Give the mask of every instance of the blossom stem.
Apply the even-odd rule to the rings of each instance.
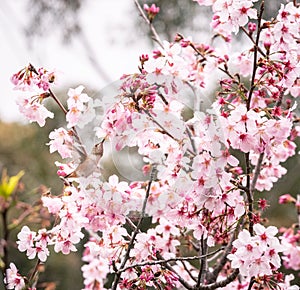
[[[163,44],[156,30],[151,22],[147,17],[138,1],[139,0],[134,0],[135,4],[137,7],[142,17],[149,26],[151,31],[153,35],[153,40],[157,42],[162,48],[164,48]]]
[[[188,261],[197,260],[202,258],[211,256],[223,250],[223,247],[220,248],[210,253],[208,253],[205,255],[198,256],[184,257],[177,257],[166,259],[162,259],[151,261],[147,261],[140,263],[134,264],[126,267],[121,270],[124,271],[125,271],[132,268],[141,267],[148,265],[152,265],[163,264],[171,262],[182,261]]]
[[[204,238],[202,235],[201,240],[201,251],[202,255],[200,259],[200,268],[198,276],[198,278],[196,286],[199,287],[204,281],[206,277],[207,271],[207,253],[208,249],[207,242],[207,238]]]
[[[296,207],[297,211],[298,219],[298,227],[300,227],[300,194],[298,194],[297,197]]]
[[[83,159],[87,157],[88,154],[87,153],[79,136],[75,127],[72,127],[72,130],[76,139],[77,143],[79,144],[80,150],[77,148],[79,152]],[[68,112],[66,108],[65,108],[61,102],[52,91],[51,89],[47,90],[49,91],[50,95],[60,108],[63,112],[66,115]]]
[[[266,57],[266,55],[259,46],[256,46],[256,42],[253,38],[248,32],[245,28],[246,27],[241,27],[241,30],[248,36],[251,41],[255,46],[256,47],[257,47],[258,52],[264,57]]]
[[[253,66],[252,76],[251,80],[251,84],[249,93],[247,101],[247,110],[249,110],[250,109],[251,101],[252,96],[255,88],[256,87],[255,82],[256,71],[258,67],[257,62],[258,54],[258,50],[260,37],[261,29],[262,31],[261,25],[262,17],[264,9],[264,0],[261,1],[261,2],[259,14],[258,19],[257,33],[254,47]]]
[[[255,170],[252,181],[250,188],[251,193],[255,189],[256,183],[258,179],[260,172],[262,164],[262,163],[264,156],[264,152],[262,152],[259,156],[259,158],[256,165]]]
[[[218,264],[210,274],[208,278],[208,283],[212,283],[216,282],[218,276],[221,271],[225,265],[227,261],[228,261],[227,256],[230,252],[232,249],[232,244],[236,237],[237,231],[238,233],[239,226],[237,226],[235,231],[233,232],[230,240],[221,258],[218,262]]]
[[[47,90],[49,91],[50,95],[53,99],[58,105],[64,113],[65,114],[67,114],[67,111],[63,105],[60,101],[55,95],[52,91],[51,89]]]
[[[251,190],[250,176],[251,170],[250,160],[249,153],[245,153],[246,172],[246,188],[247,188],[246,192],[248,203],[248,209],[249,227],[249,231],[252,236],[253,234],[253,194]]]
[[[41,263],[42,262],[38,259],[32,272],[29,278],[29,284],[31,285],[35,282],[37,281],[38,277],[38,270]]]
[[[141,216],[141,217],[138,222],[135,229],[132,234],[131,237],[128,247],[121,265],[118,272],[116,274],[113,282],[112,289],[112,290],[116,290],[119,281],[122,273],[127,262],[130,256],[130,253],[133,247],[134,247],[134,243],[137,235],[141,227],[143,221],[146,215],[146,208],[148,200],[150,193],[151,185],[154,178],[153,174],[150,175],[150,180],[149,180],[145,196],[142,207]],[[156,171],[156,168],[152,169]]]
[[[226,278],[222,280],[211,284],[205,285],[200,285],[200,286],[196,288],[196,287],[193,289],[198,290],[213,290],[215,289],[224,287],[236,279],[239,273],[239,269],[236,269]]]

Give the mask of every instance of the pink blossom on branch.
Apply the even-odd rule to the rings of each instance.
[[[18,273],[18,269],[16,267],[14,263],[10,263],[10,269],[9,267],[6,271],[6,275],[4,279],[4,282],[7,288],[8,289],[23,290],[25,287],[26,286],[24,277],[23,277]]]
[[[151,22],[152,22],[156,14],[158,14],[160,10],[159,6],[158,8],[155,4],[152,4],[150,7],[148,4],[144,4],[144,9],[147,13],[148,17],[150,21]]]
[[[107,285],[113,289],[146,289],[152,287],[171,289],[183,287],[190,289],[205,287],[244,289],[251,287],[269,287],[274,282],[286,289],[299,289],[290,285],[291,276],[284,276],[278,271],[282,264],[285,268],[298,269],[298,233],[290,229],[279,233],[276,227],[262,225],[261,211],[267,206],[267,201],[260,198],[260,191],[271,191],[276,181],[288,172],[283,163],[296,153],[297,121],[296,102],[299,74],[298,40],[299,10],[291,4],[282,5],[275,22],[259,18],[256,24],[248,21],[261,16],[254,6],[254,1],[226,0],[196,1],[201,5],[212,6],[213,12],[212,26],[225,42],[230,41],[232,32],[237,33],[241,28],[248,38],[247,48],[234,57],[227,42],[225,50],[195,41],[178,33],[174,42],[158,41],[160,46],[151,54],[140,56],[139,73],[123,76],[117,95],[105,97],[101,102],[102,116],[96,115],[97,102],[83,92],[83,85],[68,91],[68,110],[64,110],[69,131],[59,128],[50,133],[50,152],[58,151],[62,158],[71,158],[66,164],[58,163],[58,174],[65,184],[61,195],[43,197],[43,203],[56,218],[56,224],[51,228],[34,232],[25,226],[18,235],[18,247],[30,258],[48,259],[48,246],[53,246],[55,252],[66,254],[77,250],[76,245],[87,235],[88,239],[83,256],[84,265],[82,269],[85,289],[102,289]],[[130,157],[125,171],[105,177],[95,169],[89,176],[69,176],[79,162],[75,159],[92,139],[102,139],[110,143],[112,150],[124,152],[134,147],[144,164],[136,165]],[[45,71],[30,68],[13,76],[15,84],[27,86],[38,76],[39,80],[32,85],[42,90],[47,88]],[[202,110],[202,98],[204,90],[215,78],[219,87],[210,108]],[[73,126],[92,130],[91,140],[80,139]],[[51,90],[44,97],[35,99],[31,96],[25,100],[31,105],[37,103],[43,106],[43,99],[51,95]],[[149,18],[159,11],[157,6],[144,6]],[[144,176],[131,179],[128,174],[132,171],[143,172]],[[115,277],[111,285],[106,284],[108,275]],[[283,203],[290,200],[286,197],[281,199]],[[87,153],[80,158],[92,157]]]

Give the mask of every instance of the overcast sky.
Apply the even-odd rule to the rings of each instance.
[[[54,34],[50,36],[46,35],[42,38],[35,38],[29,45],[24,35],[24,29],[27,19],[30,15],[25,0],[14,1],[2,0],[0,7],[0,35],[1,39],[0,52],[0,96],[1,100],[0,113],[0,121],[10,121],[23,120],[17,109],[15,102],[16,92],[12,90],[12,85],[9,80],[10,76],[30,62],[37,67],[42,66],[49,68],[54,68],[62,72],[58,89],[66,89],[72,85],[82,84],[88,88],[99,90],[109,84],[107,80],[103,80],[95,70],[89,61],[81,42],[76,39],[66,46],[61,43],[61,35]],[[139,55],[150,51],[149,40],[136,32],[132,15],[135,8],[132,0],[104,0],[100,1],[86,1],[86,5],[81,9],[80,21],[93,50],[101,67],[112,81],[117,80],[124,73],[131,73],[137,70],[138,60]]]

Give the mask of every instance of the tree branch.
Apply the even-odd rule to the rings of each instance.
[[[253,234],[253,193],[251,190],[251,186],[250,179],[251,169],[249,153],[245,153],[246,172],[246,188],[247,188],[246,192],[248,203],[248,209],[249,227],[249,231],[252,236]]]
[[[236,234],[237,230],[235,230],[232,234],[231,238],[220,260],[219,260],[217,265],[212,272],[209,272],[209,275],[207,281],[208,283],[212,283],[216,282],[218,276],[221,271],[225,265],[227,261],[227,255],[231,252],[232,246],[232,244],[236,237]],[[240,228],[239,227],[238,225],[236,229]]]
[[[249,93],[247,101],[247,110],[249,110],[250,109],[251,101],[255,86],[255,81],[256,71],[258,66],[257,63],[258,55],[259,39],[260,41],[261,25],[262,17],[264,9],[264,0],[262,0],[258,17],[258,23],[256,39],[254,47],[253,66],[252,76],[251,80],[251,84]]]
[[[250,191],[253,192],[255,188],[256,184],[257,181],[259,176],[262,164],[262,162],[264,157],[264,153],[261,153],[259,156],[259,158],[256,165],[255,170],[252,181],[250,188]]]
[[[128,247],[123,260],[119,269],[115,276],[114,281],[112,286],[112,290],[116,290],[119,281],[122,273],[127,262],[130,256],[131,251],[134,246],[135,239],[141,227],[143,221],[146,215],[146,207],[150,193],[151,185],[154,177],[152,173],[157,168],[153,168],[150,177],[142,207],[141,216],[135,229],[132,234]]]
[[[215,289],[224,287],[236,279],[239,273],[239,269],[236,269],[232,272],[233,273],[223,280],[221,280],[221,281],[206,285],[200,285],[199,287],[195,287],[192,289],[197,290],[213,290]]]
[[[207,242],[207,238],[204,238],[202,234],[201,241],[201,246],[200,248],[202,256],[201,255],[200,262],[200,268],[198,276],[196,287],[199,287],[204,281],[206,277],[207,271],[207,254],[206,254],[208,250]]]
[[[155,265],[169,263],[169,262],[186,261],[198,260],[199,259],[206,258],[213,255],[222,250],[223,250],[223,247],[220,248],[212,252],[205,255],[200,256],[182,257],[176,257],[167,259],[163,259],[161,256],[159,260],[147,261],[139,263],[133,264],[124,268],[120,270],[119,271],[123,272],[129,269],[133,268],[140,267],[148,265]]]

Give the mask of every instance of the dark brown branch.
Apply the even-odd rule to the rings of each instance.
[[[256,42],[244,27],[241,27],[242,31],[246,34],[254,45],[255,46],[256,46]],[[266,55],[258,45],[257,49],[260,54],[264,57],[266,57]]]
[[[256,71],[258,67],[257,61],[258,57],[258,50],[260,37],[261,29],[262,29],[261,26],[262,17],[264,9],[264,0],[262,0],[258,17],[258,22],[257,33],[254,48],[253,64],[253,68],[251,82],[250,89],[247,101],[247,110],[251,109],[250,108],[252,96],[255,88],[255,81]]]
[[[201,244],[200,249],[202,256],[200,259],[200,268],[197,282],[196,287],[199,287],[204,281],[206,277],[207,271],[207,253],[208,249],[207,242],[207,238],[204,238],[202,235],[201,240]]]
[[[60,101],[52,91],[51,89],[47,90],[49,91],[50,95],[53,99],[58,105],[64,113],[65,114],[67,114],[68,111],[67,111]]]
[[[217,265],[212,272],[209,272],[207,283],[212,283],[216,282],[218,276],[221,271],[225,265],[228,260],[227,257],[227,255],[231,252],[232,248],[232,244],[236,237],[236,234],[237,230],[233,232],[230,240],[220,260],[219,260]],[[240,227],[238,226],[235,228],[237,229]]]
[[[178,281],[182,284],[185,289],[192,290],[195,288],[192,286],[182,278],[181,277],[174,269],[170,264],[166,263],[164,265],[165,269],[166,268],[172,272],[178,277]],[[157,256],[159,259],[163,259],[161,255],[158,252]]]
[[[256,165],[255,170],[252,181],[250,188],[250,191],[253,192],[255,188],[256,184],[257,181],[260,173],[261,168],[264,155],[264,153],[261,153],[259,156],[259,158]]]
[[[197,279],[193,276],[191,272],[187,267],[185,262],[183,261],[181,261],[181,263],[183,266],[185,270],[188,274],[190,278],[196,282],[197,282]]]
[[[152,173],[151,175],[148,184],[145,196],[142,207],[141,216],[136,227],[131,236],[130,243],[129,241],[128,247],[120,267],[118,272],[116,273],[112,287],[112,290],[116,290],[122,273],[125,266],[130,256],[130,253],[134,246],[134,243],[137,235],[141,227],[143,221],[146,215],[146,208],[148,200],[150,193],[151,186],[153,179]]]
[[[9,231],[8,226],[7,213],[8,213],[7,209],[4,209],[2,213],[2,217],[3,237],[4,244],[3,247],[3,257],[2,259],[3,263],[3,267],[2,265],[1,270],[4,278],[5,275],[7,277],[6,273],[8,266],[8,245]]]
[[[246,192],[248,204],[248,209],[249,227],[249,231],[252,236],[253,234],[253,193],[251,190],[251,186],[250,179],[251,169],[249,153],[245,153],[246,172],[246,188],[248,189]]]
[[[213,290],[215,289],[224,287],[234,281],[237,277],[239,273],[239,269],[235,269],[234,272],[226,278],[222,280],[211,284],[205,285],[201,285],[198,287],[194,287],[193,290]]]
[[[140,267],[148,265],[154,265],[163,264],[171,262],[182,261],[188,261],[197,260],[202,258],[206,258],[213,255],[218,252],[224,249],[222,248],[221,248],[214,251],[205,255],[200,256],[184,257],[176,257],[167,259],[163,259],[161,256],[159,260],[147,261],[143,262],[134,264],[123,268],[118,271],[123,272],[129,269],[133,268]]]

